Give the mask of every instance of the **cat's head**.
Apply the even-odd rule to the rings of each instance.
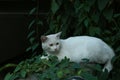
[[[53,54],[59,52],[59,51],[61,47],[60,38],[61,32],[58,33],[45,36],[41,36],[42,47],[44,51],[48,52]]]

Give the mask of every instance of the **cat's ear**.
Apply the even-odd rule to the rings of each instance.
[[[62,32],[58,32],[57,34],[56,32],[56,37],[59,38],[60,38]]]
[[[45,42],[48,38],[45,36],[41,36],[40,40],[41,38],[41,42]]]

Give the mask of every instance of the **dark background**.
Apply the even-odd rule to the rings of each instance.
[[[18,63],[22,60],[26,59],[29,55],[29,53],[25,52],[25,51],[28,46],[28,41],[26,37],[27,37],[29,31],[28,30],[28,26],[33,18],[34,18],[36,14],[32,14],[30,17],[29,14],[30,10],[39,5],[39,15],[40,17],[44,17],[44,15],[48,12],[49,8],[50,5],[49,0],[47,2],[43,0],[0,0],[0,67],[1,67],[8,63]],[[13,69],[10,68],[6,69],[1,72],[0,73],[0,80],[3,80],[4,76],[8,71],[12,70]]]
[[[27,44],[28,42],[26,38],[28,31],[28,29],[27,28],[30,22],[32,17],[34,17],[35,14],[32,15],[34,16],[29,16],[29,13],[31,9],[35,7],[39,4],[40,5],[39,8],[39,16],[41,16],[41,17],[48,12],[49,7],[47,7],[50,5],[49,1],[45,2],[47,1],[39,0],[0,0],[0,66],[2,66],[7,63],[16,62],[17,62],[22,59],[26,57],[27,57],[28,53],[26,56],[25,48],[26,49],[28,45]],[[46,5],[48,6],[44,6],[45,5]]]
[[[40,18],[44,18],[45,14],[49,11],[50,5],[50,0],[0,0],[0,66],[1,66],[7,63],[12,62],[17,62],[22,59],[23,59],[29,55],[29,54],[30,53],[26,54],[25,49],[26,49],[28,45],[27,44],[28,42],[26,38],[28,31],[27,26],[28,28],[28,26],[31,21],[32,17],[37,14],[34,14],[33,16],[29,16],[29,13],[31,9],[39,5],[39,16]],[[115,6],[116,11],[119,11],[119,5],[120,1],[118,0],[116,0],[115,3],[114,7]],[[39,31],[42,33],[44,33],[44,31],[42,30]]]
[[[27,28],[29,20],[28,15],[29,10],[34,6],[35,6],[35,3],[31,1],[17,0],[0,0],[0,63],[3,64],[9,60],[7,59],[12,59],[12,58],[17,56],[23,54],[26,47],[26,36]]]
[[[29,16],[29,11],[33,8],[37,6],[39,3],[39,17],[43,18],[48,11],[50,7],[50,0],[0,0],[0,67],[8,63],[18,62],[26,58],[29,54],[30,53],[26,53],[25,50],[27,48],[28,44],[28,40],[26,38],[28,31],[27,26],[28,28],[29,23],[31,22],[31,18],[34,17],[35,13],[33,16]],[[115,5],[116,12],[119,11],[120,8],[119,7],[120,0],[115,0]],[[4,79],[1,79],[1,75],[3,77],[4,74],[7,73],[8,70],[5,70],[4,73],[2,71],[0,74],[0,80],[2,80]],[[42,33],[44,33],[44,31],[42,30],[39,31]]]

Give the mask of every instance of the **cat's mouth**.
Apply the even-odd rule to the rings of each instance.
[[[59,50],[54,50],[49,52],[52,54],[55,54],[59,53]]]

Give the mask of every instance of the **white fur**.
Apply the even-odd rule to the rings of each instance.
[[[107,69],[109,73],[112,69],[111,59],[113,58],[114,54],[113,50],[104,42],[101,39],[93,37],[87,36],[81,36],[71,37],[67,39],[61,40],[63,39],[59,39],[59,37],[60,33],[56,33],[58,34],[52,34],[45,37],[49,38],[44,42],[42,42],[42,47],[45,52],[49,55],[53,55],[57,56],[59,60],[61,60],[66,56],[68,58],[70,58],[70,61],[79,63],[83,61],[82,59],[87,58],[85,59],[89,59],[90,62],[101,63],[106,65],[104,66],[103,70],[106,69]],[[54,44],[52,47],[49,46],[49,44],[52,44],[50,43]],[[58,41],[59,43],[59,45],[55,45]],[[57,51],[54,50],[57,49]]]

